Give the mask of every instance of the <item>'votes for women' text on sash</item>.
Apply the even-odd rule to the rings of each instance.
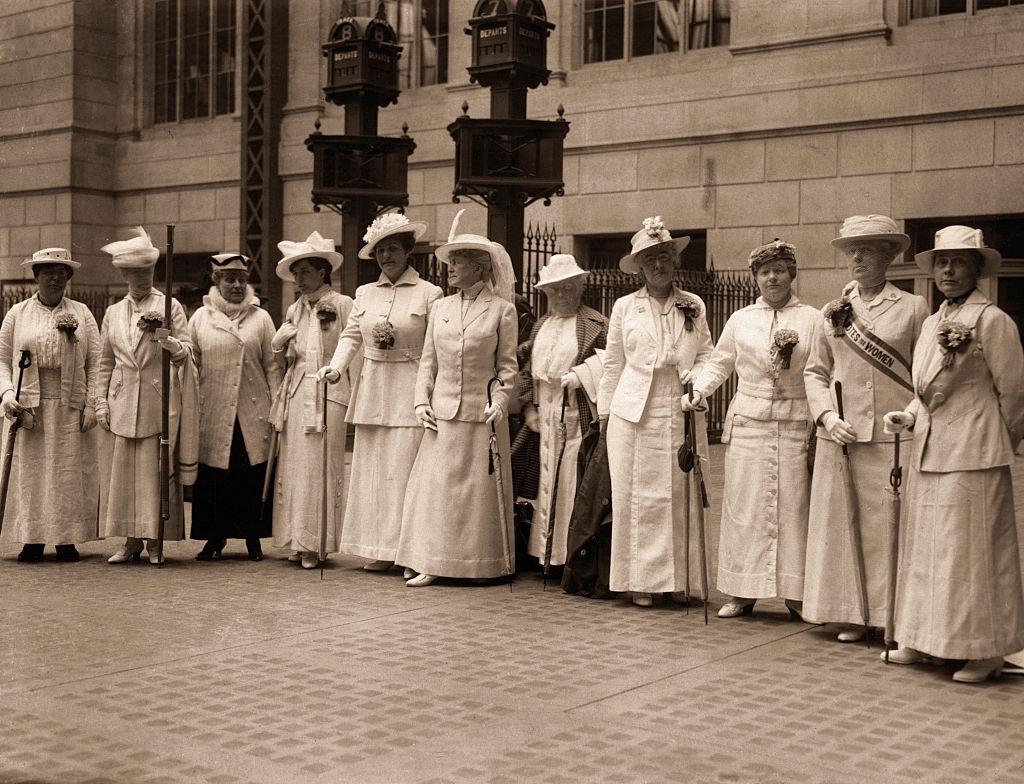
[[[847,326],[843,338],[859,357],[884,374],[912,394],[914,393],[911,375],[911,365],[899,351],[871,332],[855,314]]]

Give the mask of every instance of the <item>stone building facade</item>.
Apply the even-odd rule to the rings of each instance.
[[[528,218],[555,226],[563,249],[594,266],[612,263],[644,216],[662,214],[668,227],[703,240],[703,264],[720,269],[744,268],[750,248],[778,236],[798,246],[800,296],[815,305],[832,297],[849,276],[829,243],[844,215],[876,211],[894,216],[923,248],[937,226],[961,221],[979,224],[1009,259],[989,292],[1019,317],[1024,295],[1024,4],[1008,0],[548,0],[547,15],[557,26],[547,48],[551,82],[529,95],[530,117],[553,119],[560,104],[572,126],[566,142],[565,197],[528,209]],[[279,130],[280,230],[287,238],[301,238],[314,229],[338,239],[341,218],[310,210],[312,157],[302,143],[320,118],[324,132],[341,132],[341,110],[320,101],[326,65],[319,48],[342,7],[337,0],[4,0],[0,19],[0,279],[21,278],[20,260],[41,246],[68,245],[86,265],[76,280],[102,284],[116,279],[99,246],[141,222],[161,244],[164,223],[175,223],[183,277],[201,268],[204,254],[240,248],[243,72],[250,42],[242,23],[245,4],[285,3],[287,74]],[[451,200],[454,146],[445,128],[468,103],[470,116],[487,117],[488,94],[468,81],[470,38],[461,32],[475,5],[469,0],[384,0],[406,43],[407,87],[396,105],[381,111],[380,133],[397,136],[405,123],[418,146],[410,162],[408,215],[428,221],[433,243],[444,238],[457,206]],[[894,265],[890,274],[900,285],[930,294],[911,261]],[[466,230],[484,231],[485,210],[470,204]],[[206,23],[189,19],[201,5]]]

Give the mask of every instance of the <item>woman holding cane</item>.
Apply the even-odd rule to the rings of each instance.
[[[1024,607],[1011,473],[1014,452],[1024,434],[1024,357],[1016,324],[977,288],[978,279],[995,275],[1002,261],[998,251],[985,247],[981,230],[952,225],[936,232],[935,248],[915,255],[918,266],[931,275],[946,301],[925,322],[912,360],[915,396],[905,408],[885,414],[888,430],[913,430],[909,510],[897,584],[895,635],[900,647],[887,660],[910,665],[927,656],[967,661],[952,677],[957,682],[976,683],[1001,674],[1004,656],[1024,647]]]
[[[86,305],[65,297],[66,285],[80,265],[62,248],[44,248],[21,264],[31,270],[37,285],[36,295],[10,308],[0,329],[0,399],[6,417],[33,416],[33,428],[22,428],[14,444],[1,541],[24,543],[17,560],[24,562],[42,562],[45,543],[55,544],[58,561],[78,561],[76,544],[97,538],[96,515],[99,487],[96,477],[96,439],[88,433],[96,424],[95,408],[99,394],[100,335],[96,322]],[[18,368],[25,351],[29,352],[28,367]],[[15,437],[5,426],[5,437]]]
[[[913,396],[909,362],[928,310],[924,298],[904,292],[886,280],[886,269],[911,241],[889,217],[878,215],[848,217],[832,244],[847,256],[853,281],[844,288],[842,296],[824,307],[820,327],[810,347],[804,378],[810,413],[817,425],[816,452],[810,498],[803,617],[813,623],[845,624],[837,639],[848,643],[865,638],[864,621],[870,626],[883,627],[886,619],[888,515],[885,499],[892,453],[892,436],[883,432],[882,416],[886,411],[905,406]],[[839,382],[844,393],[842,417],[835,382]],[[860,547],[852,544],[859,533]],[[861,607],[865,593],[867,608]]]
[[[757,599],[782,597],[793,615],[798,618],[803,591],[810,482],[807,469],[807,435],[810,418],[803,380],[804,364],[822,326],[818,310],[800,302],[791,291],[797,272],[795,248],[779,239],[751,251],[748,265],[761,293],[757,302],[734,313],[727,322],[715,350],[695,380],[693,397],[683,399],[683,410],[699,410],[705,400],[735,371],[740,382],[725,419],[721,442],[727,444],[719,551],[717,588],[732,598],[717,613],[723,619],[751,613]]]
[[[680,254],[689,242],[689,237],[672,238],[659,217],[644,219],[644,227],[631,237],[632,251],[619,261],[622,271],[640,274],[642,288],[616,301],[611,315],[604,366],[598,397],[598,415],[607,428],[608,457],[612,486],[613,515],[610,590],[631,592],[634,605],[651,607],[656,593],[666,593],[681,601],[687,601],[691,585],[701,586],[700,578],[690,579],[690,551],[697,538],[688,536],[689,520],[696,520],[701,499],[692,493],[688,478],[676,464],[677,450],[684,440],[683,387],[699,372],[714,349],[702,300],[672,284]],[[696,453],[707,455],[705,416],[697,414],[697,428],[702,444],[694,445]]]
[[[300,293],[272,340],[273,351],[286,355],[288,367],[283,386],[275,402],[271,420],[281,435],[273,511],[273,545],[294,551],[289,560],[307,569],[316,568],[320,561],[319,553],[337,552],[344,510],[345,421],[351,388],[347,380],[329,387],[317,381],[317,370],[330,360],[354,304],[352,299],[331,289],[331,274],[342,265],[342,255],[334,250],[334,242],[314,232],[303,242],[278,242],[283,257],[277,264],[276,273],[282,280],[293,283]],[[323,488],[321,457],[324,423],[327,427],[327,487]],[[321,548],[321,521],[324,516],[325,540]],[[320,509],[325,492],[327,499],[326,516]]]
[[[395,564],[406,488],[423,432],[415,413],[413,396],[429,313],[443,293],[440,288],[421,278],[408,262],[416,240],[426,232],[426,223],[412,222],[404,215],[390,212],[375,219],[366,232],[359,258],[375,260],[382,273],[377,281],[357,288],[354,307],[329,364],[319,370],[317,377],[336,385],[361,354],[362,358],[346,420],[356,428],[345,519],[340,551],[372,560],[362,568],[372,572],[385,572]]]
[[[495,429],[502,464],[492,467],[510,479],[508,426],[505,417],[508,397],[517,371],[515,355],[517,328],[514,300],[514,274],[509,256],[500,245],[478,235],[457,233],[461,210],[454,219],[447,242],[436,250],[437,257],[448,265],[449,285],[460,291],[437,301],[431,312],[416,382],[415,413],[425,430],[407,487],[396,561],[420,573],[406,582],[411,587],[427,586],[440,577],[487,579],[509,574],[512,510],[511,481],[504,481],[504,497],[498,497],[494,477],[488,472],[491,426]],[[492,403],[486,403],[491,379],[496,376],[502,382],[493,386]]]

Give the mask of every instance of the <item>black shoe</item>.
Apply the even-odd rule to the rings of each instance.
[[[76,562],[80,560],[80,555],[74,544],[68,544],[66,545],[56,545],[56,558],[58,561],[71,562]]]
[[[31,562],[29,563],[42,562],[44,559],[44,550],[45,544],[25,544],[17,557],[18,562]]]
[[[203,561],[212,561],[221,559],[221,553],[226,544],[226,539],[208,540],[200,551],[196,556],[196,560]]]
[[[262,561],[264,557],[260,540],[259,538],[248,538],[245,540],[249,559],[253,561]]]

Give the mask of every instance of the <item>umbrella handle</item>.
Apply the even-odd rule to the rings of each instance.
[[[496,381],[500,386],[503,383],[499,377],[495,376],[490,379],[487,384],[486,394],[487,402],[488,406],[492,405],[492,387]]]
[[[900,464],[900,433],[897,432],[894,437],[894,456],[893,467],[890,472],[890,485],[894,491],[898,491],[902,483],[902,468]]]

